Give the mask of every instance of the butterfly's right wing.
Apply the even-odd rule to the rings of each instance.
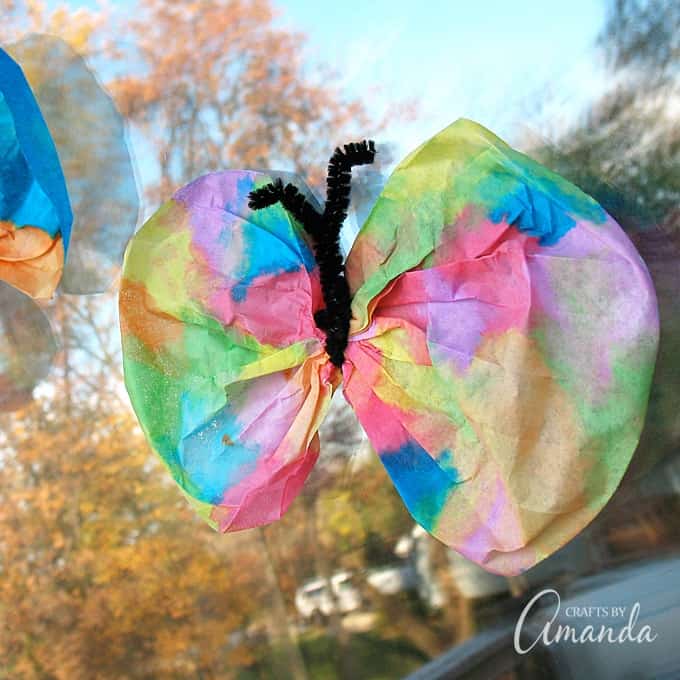
[[[658,339],[658,319],[654,290],[643,262],[623,232],[595,201],[561,178],[511,148],[481,126],[462,119],[437,135],[396,167],[347,258],[347,270],[353,297],[353,320],[343,373],[346,395],[414,519],[435,536],[489,570],[505,574],[519,573],[552,553],[587,525],[613,494],[636,447],[643,424]]]
[[[322,304],[318,269],[302,230],[279,204],[254,212],[247,205],[249,192],[271,181],[271,177],[257,172],[231,171],[207,175],[179,190],[134,236],[126,253],[120,296],[120,310],[126,385],[143,430],[176,481],[209,522],[225,532],[265,524],[280,517],[301,488],[318,455],[317,429],[328,407],[337,377],[323,349],[323,335],[314,325],[313,314]]]

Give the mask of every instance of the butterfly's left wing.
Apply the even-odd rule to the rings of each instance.
[[[344,368],[345,393],[413,517],[433,535],[491,571],[514,575],[551,554],[588,524],[613,494],[637,445],[644,418],[658,339],[656,297],[644,264],[625,234],[597,203],[574,186],[513,149],[479,125],[462,119],[431,139],[397,167],[356,240],[346,266],[353,297],[353,320]]]
[[[58,284],[63,270],[64,252],[68,245],[72,216],[66,187],[58,156],[51,135],[29,85],[19,65],[4,51],[0,48],[0,278],[32,297],[49,298]]]
[[[120,295],[121,327],[126,387],[145,434],[177,482],[208,522],[226,532],[265,524],[279,518],[299,492],[319,453],[318,429],[339,378],[323,349],[323,334],[315,327],[313,315],[322,305],[319,271],[302,229],[279,204],[254,212],[248,206],[249,192],[272,181],[273,176],[249,171],[229,171],[207,175],[180,189],[135,235],[126,251]]]

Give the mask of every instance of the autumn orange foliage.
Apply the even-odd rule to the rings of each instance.
[[[90,374],[92,385],[86,388],[78,377],[76,362],[69,373],[63,370],[54,377],[58,388],[16,415],[4,416],[0,449],[0,634],[1,677],[77,679],[139,677],[195,677],[196,672],[222,670],[220,677],[229,677],[228,668],[249,660],[243,649],[229,643],[229,634],[247,627],[262,608],[264,588],[262,557],[256,545],[237,537],[228,543],[212,540],[218,538],[195,517],[150,453],[132,415],[109,389],[105,364]],[[87,329],[73,324],[74,315],[62,315],[72,340]]]
[[[145,0],[130,23],[131,34],[135,37],[134,52],[125,58],[139,61],[139,68],[114,82],[114,92],[124,114],[142,127],[153,146],[159,165],[161,195],[207,171],[228,168],[265,168],[274,163],[311,176],[312,181],[319,180],[334,144],[347,141],[347,135],[371,135],[376,129],[361,100],[350,98],[339,89],[332,74],[319,68],[312,69],[303,61],[304,36],[277,27],[276,14],[269,0],[199,0],[189,3],[177,0]]]

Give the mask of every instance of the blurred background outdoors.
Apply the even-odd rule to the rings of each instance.
[[[90,680],[151,678],[345,680],[401,678],[435,658],[466,648],[505,621],[513,621],[531,596],[547,584],[567,594],[672,560],[680,554],[680,310],[680,169],[680,3],[676,0],[614,0],[447,2],[316,3],[309,0],[140,0],[109,3],[0,0],[0,42],[10,44],[35,31],[64,37],[84,58],[115,100],[126,121],[143,204],[139,224],[178,187],[206,172],[228,168],[273,168],[296,171],[318,189],[333,145],[370,136],[384,147],[383,170],[459,116],[472,117],[594,195],[628,232],[648,265],[656,286],[662,321],[662,339],[646,429],[629,475],[602,515],[565,548],[522,577],[507,579],[487,574],[416,529],[341,395],[321,432],[322,456],[303,492],[280,523],[258,530],[219,536],[196,518],[145,442],[123,388],[115,290],[91,297],[59,296],[51,305],[50,316],[59,345],[55,365],[27,407],[0,415],[0,679]],[[475,678],[562,677],[559,664],[527,657]],[[669,580],[669,597],[679,597],[677,578]]]

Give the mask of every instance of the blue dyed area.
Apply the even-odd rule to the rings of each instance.
[[[253,223],[262,226],[284,242],[279,245],[280,248],[284,244],[294,251],[297,257],[303,264],[306,270],[310,272],[317,266],[313,253],[301,234],[302,226],[298,227],[282,206],[278,204],[267,209],[250,212],[249,220]],[[239,197],[244,197],[244,204],[247,205],[249,193],[256,188],[272,181],[271,177],[261,176],[256,183],[251,176],[247,176],[238,181],[237,185]]]
[[[547,246],[556,244],[576,223],[572,217],[563,211],[558,209],[551,198],[542,193],[529,190],[526,186],[522,186],[514,193],[506,195],[490,214],[492,221],[499,222],[504,219],[524,233],[538,238],[540,245]]]
[[[280,239],[263,229],[250,225],[243,225],[244,255],[240,269],[238,273],[239,283],[232,288],[232,296],[235,301],[241,301],[246,298],[248,287],[259,277],[265,275],[274,275],[298,271],[303,267],[303,262],[281,243]],[[269,208],[260,212],[267,212],[273,209]]]
[[[31,225],[43,229],[53,236],[61,232],[65,249],[68,245],[73,218],[64,177],[53,140],[32,92],[20,68],[4,50],[0,49],[0,132],[3,136],[0,152],[0,219],[10,221],[19,226]],[[4,136],[11,133],[11,141]]]
[[[241,302],[246,299],[248,289],[250,282],[241,282],[234,285],[231,291],[232,299],[236,302]]]
[[[444,449],[441,453],[437,459],[438,465],[452,475],[455,480],[458,481],[458,472],[454,462],[454,458],[453,454],[450,449]]]
[[[403,500],[413,517],[428,531],[433,530],[449,494],[459,481],[457,470],[451,465],[445,464],[446,470],[441,467],[420,445],[413,441],[409,441],[397,450],[380,453],[380,458]],[[439,460],[451,460],[451,452],[445,450]]]
[[[238,274],[240,281],[232,290],[232,296],[235,301],[241,301],[246,298],[248,288],[258,276],[273,275],[298,271],[303,267],[309,272],[316,266],[314,256],[295,225],[281,206],[277,204],[265,209],[251,212],[248,217],[248,223],[243,225],[244,255],[242,266]],[[251,190],[266,182],[254,182],[252,176],[246,175],[238,182],[237,191],[239,197],[247,197]]]
[[[572,184],[521,154],[516,154],[516,162],[495,168],[479,183],[477,190],[483,203],[491,207],[489,214],[491,220],[497,223],[504,220],[528,235],[538,238],[541,246],[554,245],[577,224],[573,216],[584,218],[596,223],[602,222],[607,218],[604,210],[592,199]]]
[[[258,456],[257,447],[247,447],[238,441],[239,428],[235,417],[224,407],[212,418],[198,427],[182,438],[178,447],[179,464],[182,469],[185,479],[182,485],[192,495],[202,501],[215,504],[220,502],[226,489],[236,484],[255,470]],[[181,399],[182,415],[182,423],[188,425],[198,416],[195,399],[185,393]]]
[[[13,209],[10,213],[12,222],[17,226],[38,226],[53,237],[60,231],[61,225],[53,203],[49,199],[35,181],[31,181],[28,190],[24,192],[20,202],[16,202]]]
[[[32,181],[29,168],[22,154],[17,141],[12,115],[3,97],[0,93],[0,219],[5,219],[14,213],[23,200],[30,187]]]

